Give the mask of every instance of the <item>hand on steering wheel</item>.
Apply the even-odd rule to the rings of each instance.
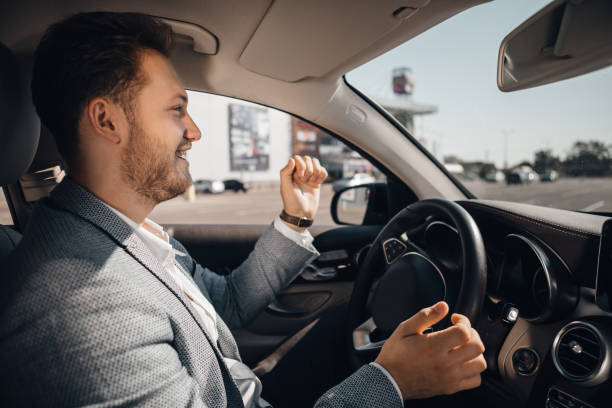
[[[445,367],[449,375],[447,384],[438,389],[406,391],[406,395],[426,395],[430,392],[448,393],[475,386],[475,378],[486,366],[480,350],[483,346],[477,333],[471,327],[470,323],[478,320],[484,299],[486,286],[486,258],[483,240],[476,223],[465,209],[453,202],[441,199],[430,199],[417,202],[403,209],[385,225],[375,240],[359,270],[349,306],[349,336],[352,347],[351,360],[355,369],[377,353],[390,367],[394,367],[394,359],[404,365],[402,371],[398,368],[397,373],[407,372],[414,368],[423,375],[425,369],[434,376],[431,365]],[[457,230],[462,246],[462,273],[460,279],[450,279],[444,276],[445,269],[423,250],[413,243],[405,233],[424,223],[427,217],[434,215],[449,220]],[[444,301],[444,311],[434,319],[424,319],[429,325],[421,328],[422,323],[414,323],[432,310],[427,307],[439,301]],[[462,358],[472,358],[465,361],[447,360],[451,352],[443,348],[450,345],[452,350],[463,350]],[[369,302],[375,276],[380,276],[381,265],[385,269]],[[462,329],[458,325],[462,322],[467,327],[464,331],[469,335],[469,339],[455,337]],[[442,339],[451,336],[441,349],[432,339]],[[455,372],[460,365],[470,377],[465,378]],[[464,316],[448,318],[449,303],[454,312]],[[452,369],[439,361],[449,361],[455,364]],[[404,358],[410,350],[416,353],[412,359]],[[423,334],[422,331],[431,327],[437,332]],[[385,358],[389,353],[395,358]],[[392,342],[388,347],[384,342]],[[453,356],[460,355],[452,351]]]
[[[437,332],[422,334],[425,330],[439,322],[450,311],[446,302],[439,302],[433,306],[422,309],[411,318],[401,323],[384,345],[375,361],[385,368],[396,381],[404,399],[425,398],[436,395],[449,394],[479,386],[481,382],[480,374],[487,366],[483,355],[484,347],[477,332],[471,326],[469,320],[464,316],[454,313],[451,318],[453,326]]]

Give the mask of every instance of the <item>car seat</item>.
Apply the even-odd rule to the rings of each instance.
[[[31,101],[30,87],[25,74],[13,53],[4,45],[0,43],[0,184],[6,194],[10,185],[17,183],[30,166],[36,153],[40,135],[40,122]],[[21,235],[13,226],[0,225],[0,260],[10,253],[20,240]],[[10,212],[14,213],[13,207]]]

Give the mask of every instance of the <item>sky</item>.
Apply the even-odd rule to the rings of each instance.
[[[612,67],[567,80],[526,90],[504,93],[497,88],[496,77],[498,52],[502,39],[521,23],[548,3],[544,0],[495,0],[463,12],[347,74],[347,80],[370,97],[391,95],[391,68],[406,66],[411,68],[415,81],[414,100],[419,103],[437,105],[437,113],[416,118],[415,131],[417,138],[425,137],[429,149],[434,150],[439,159],[449,155],[456,155],[465,161],[478,160],[494,161],[500,168],[504,162],[504,139],[507,139],[507,156],[510,166],[526,159],[532,162],[535,150],[550,149],[563,158],[576,140],[598,140],[612,145]]]

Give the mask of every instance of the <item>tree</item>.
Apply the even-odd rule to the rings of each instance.
[[[558,157],[553,155],[552,150],[540,150],[535,153],[534,164],[534,170],[538,173],[542,173],[548,170],[554,170],[559,171],[561,167],[561,161]]]
[[[579,141],[574,143],[573,147],[567,157],[563,162],[563,166],[566,173],[572,176],[583,176],[600,177],[612,174],[612,158],[611,147],[599,141],[589,141],[587,142]]]
[[[533,167],[532,163],[527,160],[525,160],[521,161],[518,165],[519,166],[528,166],[533,168]]]

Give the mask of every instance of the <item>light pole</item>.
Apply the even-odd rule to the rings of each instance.
[[[514,132],[514,130],[512,129],[502,129],[502,133],[504,137],[504,170],[508,170],[508,136]]]

